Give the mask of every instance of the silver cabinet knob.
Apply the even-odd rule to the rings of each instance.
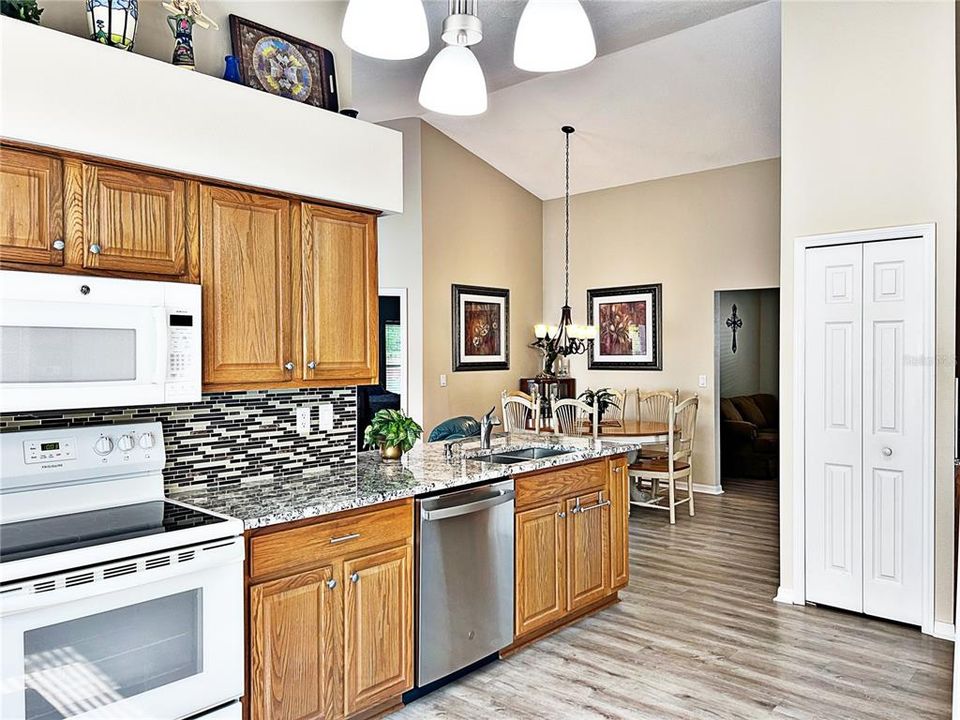
[[[60,251],[64,250],[65,244],[62,239],[57,239],[52,244],[53,249]]]
[[[101,250],[101,246],[98,244],[94,243],[90,245],[89,250],[92,254],[100,254]]]
[[[317,364],[315,361],[311,361],[307,363],[307,367],[312,370],[316,368]]]
[[[284,368],[289,371],[291,371],[295,369],[295,364],[292,362],[288,362],[284,364]]]
[[[889,447],[885,447],[881,449],[881,452],[883,456],[888,457],[892,456],[893,452],[893,450]]]
[[[360,576],[358,572],[354,572],[350,577],[351,582],[356,583],[360,580]]]
[[[558,511],[557,516],[562,519],[566,517],[566,513],[564,512],[559,512]]]
[[[337,584],[337,580],[330,578],[326,583],[327,587],[331,590],[335,588]]]

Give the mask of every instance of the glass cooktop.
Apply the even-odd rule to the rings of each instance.
[[[41,518],[0,525],[0,561],[5,562],[29,558],[141,537],[166,533],[224,522],[223,518],[161,500],[94,510],[53,517]]]

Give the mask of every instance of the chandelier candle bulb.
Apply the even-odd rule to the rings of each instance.
[[[547,335],[548,329],[546,324],[538,324],[534,326],[535,337],[539,339],[543,339]]]

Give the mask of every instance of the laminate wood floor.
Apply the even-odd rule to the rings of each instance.
[[[390,720],[421,718],[627,718],[632,719],[741,718],[860,720],[882,719],[949,718],[953,644],[921,634],[917,629],[824,608],[784,606],[772,602],[778,583],[778,513],[775,481],[738,481],[725,484],[726,494],[719,496],[696,495],[696,518],[679,513],[676,527],[668,524],[664,513],[634,508],[631,520],[631,579],[618,604],[542,640],[503,661],[492,664],[405,707]]]

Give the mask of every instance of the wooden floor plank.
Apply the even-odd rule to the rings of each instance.
[[[921,634],[918,629],[824,608],[783,606],[772,602],[779,575],[777,486],[769,481],[726,482],[724,496],[697,496],[697,515],[692,519],[682,512],[672,527],[662,513],[635,508],[630,522],[631,582],[620,594],[623,601],[407,706],[391,719],[436,718],[455,720],[492,717],[627,720],[682,720],[706,718],[725,720],[929,720],[950,718],[953,644]]]

